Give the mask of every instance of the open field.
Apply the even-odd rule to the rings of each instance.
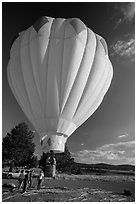
[[[10,192],[6,192],[3,188],[3,202],[44,202],[42,201],[49,202],[61,202],[65,202],[69,201],[74,202],[96,202],[100,201],[105,202],[109,201],[122,202],[131,202],[135,201],[135,176],[123,175],[74,175],[62,174],[58,174],[56,179],[46,178],[43,183],[41,190],[36,190],[37,180],[33,178],[33,183],[32,187],[26,194],[22,194],[22,192],[15,189],[14,193]],[[3,179],[3,183],[13,183],[17,186],[17,180],[13,179]],[[123,190],[128,190],[133,194],[129,196],[125,194]]]

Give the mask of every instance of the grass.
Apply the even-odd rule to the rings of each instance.
[[[96,202],[103,201],[105,202],[110,201],[114,201],[116,202],[121,201],[130,202],[135,200],[135,194],[134,196],[135,188],[135,176],[109,175],[105,176],[101,175],[74,175],[62,174],[58,174],[56,179],[46,178],[45,179],[42,185],[42,189],[39,191],[36,190],[37,180],[33,178],[33,185],[31,189],[25,194],[16,190],[12,193],[8,192],[3,193],[3,202],[59,202],[82,202],[86,201],[91,202]],[[13,183],[17,186],[17,180],[13,179],[3,179],[3,183]]]

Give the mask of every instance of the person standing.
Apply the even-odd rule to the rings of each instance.
[[[29,171],[27,171],[25,175],[24,181],[23,192],[23,193],[27,193],[26,192],[28,186],[29,178]]]
[[[42,181],[43,183],[44,174],[41,170],[40,172],[40,176],[39,174],[38,181],[37,190],[40,190],[41,189]]]
[[[48,156],[48,158],[46,160],[46,165],[50,165],[50,156]]]
[[[29,184],[28,188],[31,188],[32,184],[32,178],[33,170],[30,170],[29,175]]]
[[[56,162],[54,150],[53,152],[51,149],[50,153],[50,157],[51,171],[51,177],[55,179],[56,175]]]
[[[21,173],[18,179],[18,189],[22,189],[21,188],[23,185],[23,181],[25,177],[25,170],[21,170]]]
[[[54,156],[53,160],[52,169],[53,167],[52,178],[55,179],[56,177],[56,160]]]

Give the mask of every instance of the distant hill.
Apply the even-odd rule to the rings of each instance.
[[[92,169],[106,169],[111,170],[109,169],[114,170],[121,170],[125,171],[123,170],[128,171],[135,171],[135,166],[131,165],[125,165],[127,164],[123,165],[114,165],[102,163],[92,164],[77,163],[76,162],[76,166],[83,168]]]

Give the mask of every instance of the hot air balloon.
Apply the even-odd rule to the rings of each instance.
[[[23,111],[38,133],[40,137],[42,150],[46,152],[52,150],[55,152],[63,152],[68,137],[94,113],[101,103],[111,83],[113,72],[112,66],[108,56],[107,44],[103,38],[96,34],[83,23],[80,19],[76,18],[65,19],[63,18],[53,18],[44,16],[36,21],[33,26],[20,33],[16,40],[12,44],[10,52],[10,58],[7,69],[9,85],[15,97]]]

